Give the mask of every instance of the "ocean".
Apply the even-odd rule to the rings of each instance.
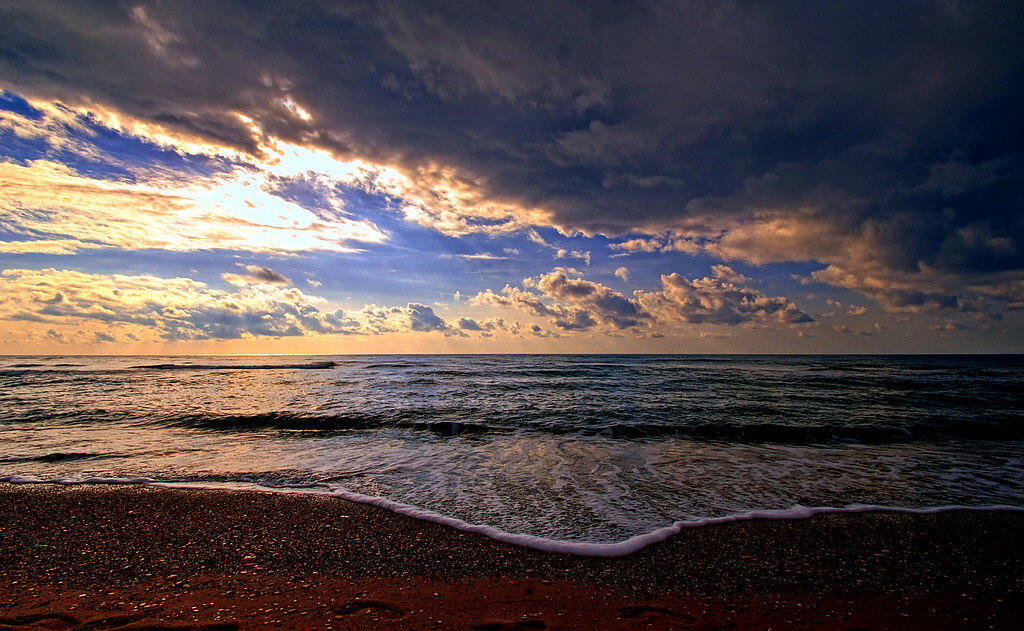
[[[1024,508],[1024,356],[382,355],[378,356],[0,357],[0,481],[16,483],[123,483],[321,493],[364,502],[543,549],[590,554],[623,554],[691,525],[750,517],[799,517],[825,510],[941,510],[953,507]]]

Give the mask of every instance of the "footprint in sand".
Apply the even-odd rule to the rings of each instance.
[[[401,609],[382,601],[368,600],[361,600],[346,603],[336,610],[337,617],[341,617],[350,615],[361,612],[373,612],[384,617],[397,618],[402,618],[406,613]]]

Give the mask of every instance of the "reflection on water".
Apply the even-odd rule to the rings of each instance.
[[[914,507],[954,504],[1024,504],[1024,358],[500,356],[380,356],[376,357],[230,358],[5,358],[0,361],[0,475],[51,478],[127,477],[272,485],[317,485],[384,497],[469,521],[556,539],[617,541],[682,519],[726,515],[742,510],[859,503]]]

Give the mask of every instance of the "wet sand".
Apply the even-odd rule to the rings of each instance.
[[[23,486],[0,484],[0,629],[396,629],[865,628],[1024,628],[1024,513],[959,511],[934,515],[834,514],[793,521],[750,521],[695,528],[626,557],[603,559],[542,553],[333,498],[266,493],[186,490],[130,486],[106,487]]]

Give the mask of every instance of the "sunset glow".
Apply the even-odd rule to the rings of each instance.
[[[515,19],[449,20],[451,14],[398,5],[240,15],[229,25],[211,9],[145,2],[104,11],[55,13],[21,2],[3,8],[0,78],[0,352],[6,353],[551,352],[983,352],[1024,350],[1024,247],[1020,51],[1012,20],[962,9],[874,9],[864,14],[815,9],[796,25],[785,16],[732,7],[716,18],[695,3],[676,11],[651,6],[628,17],[586,20],[570,9],[546,16],[568,49]],[[901,26],[862,37],[857,29],[890,19]],[[299,31],[299,17],[324,29]],[[782,39],[776,21],[797,32]],[[209,325],[214,312],[231,325]],[[605,55],[585,53],[598,42]]]

